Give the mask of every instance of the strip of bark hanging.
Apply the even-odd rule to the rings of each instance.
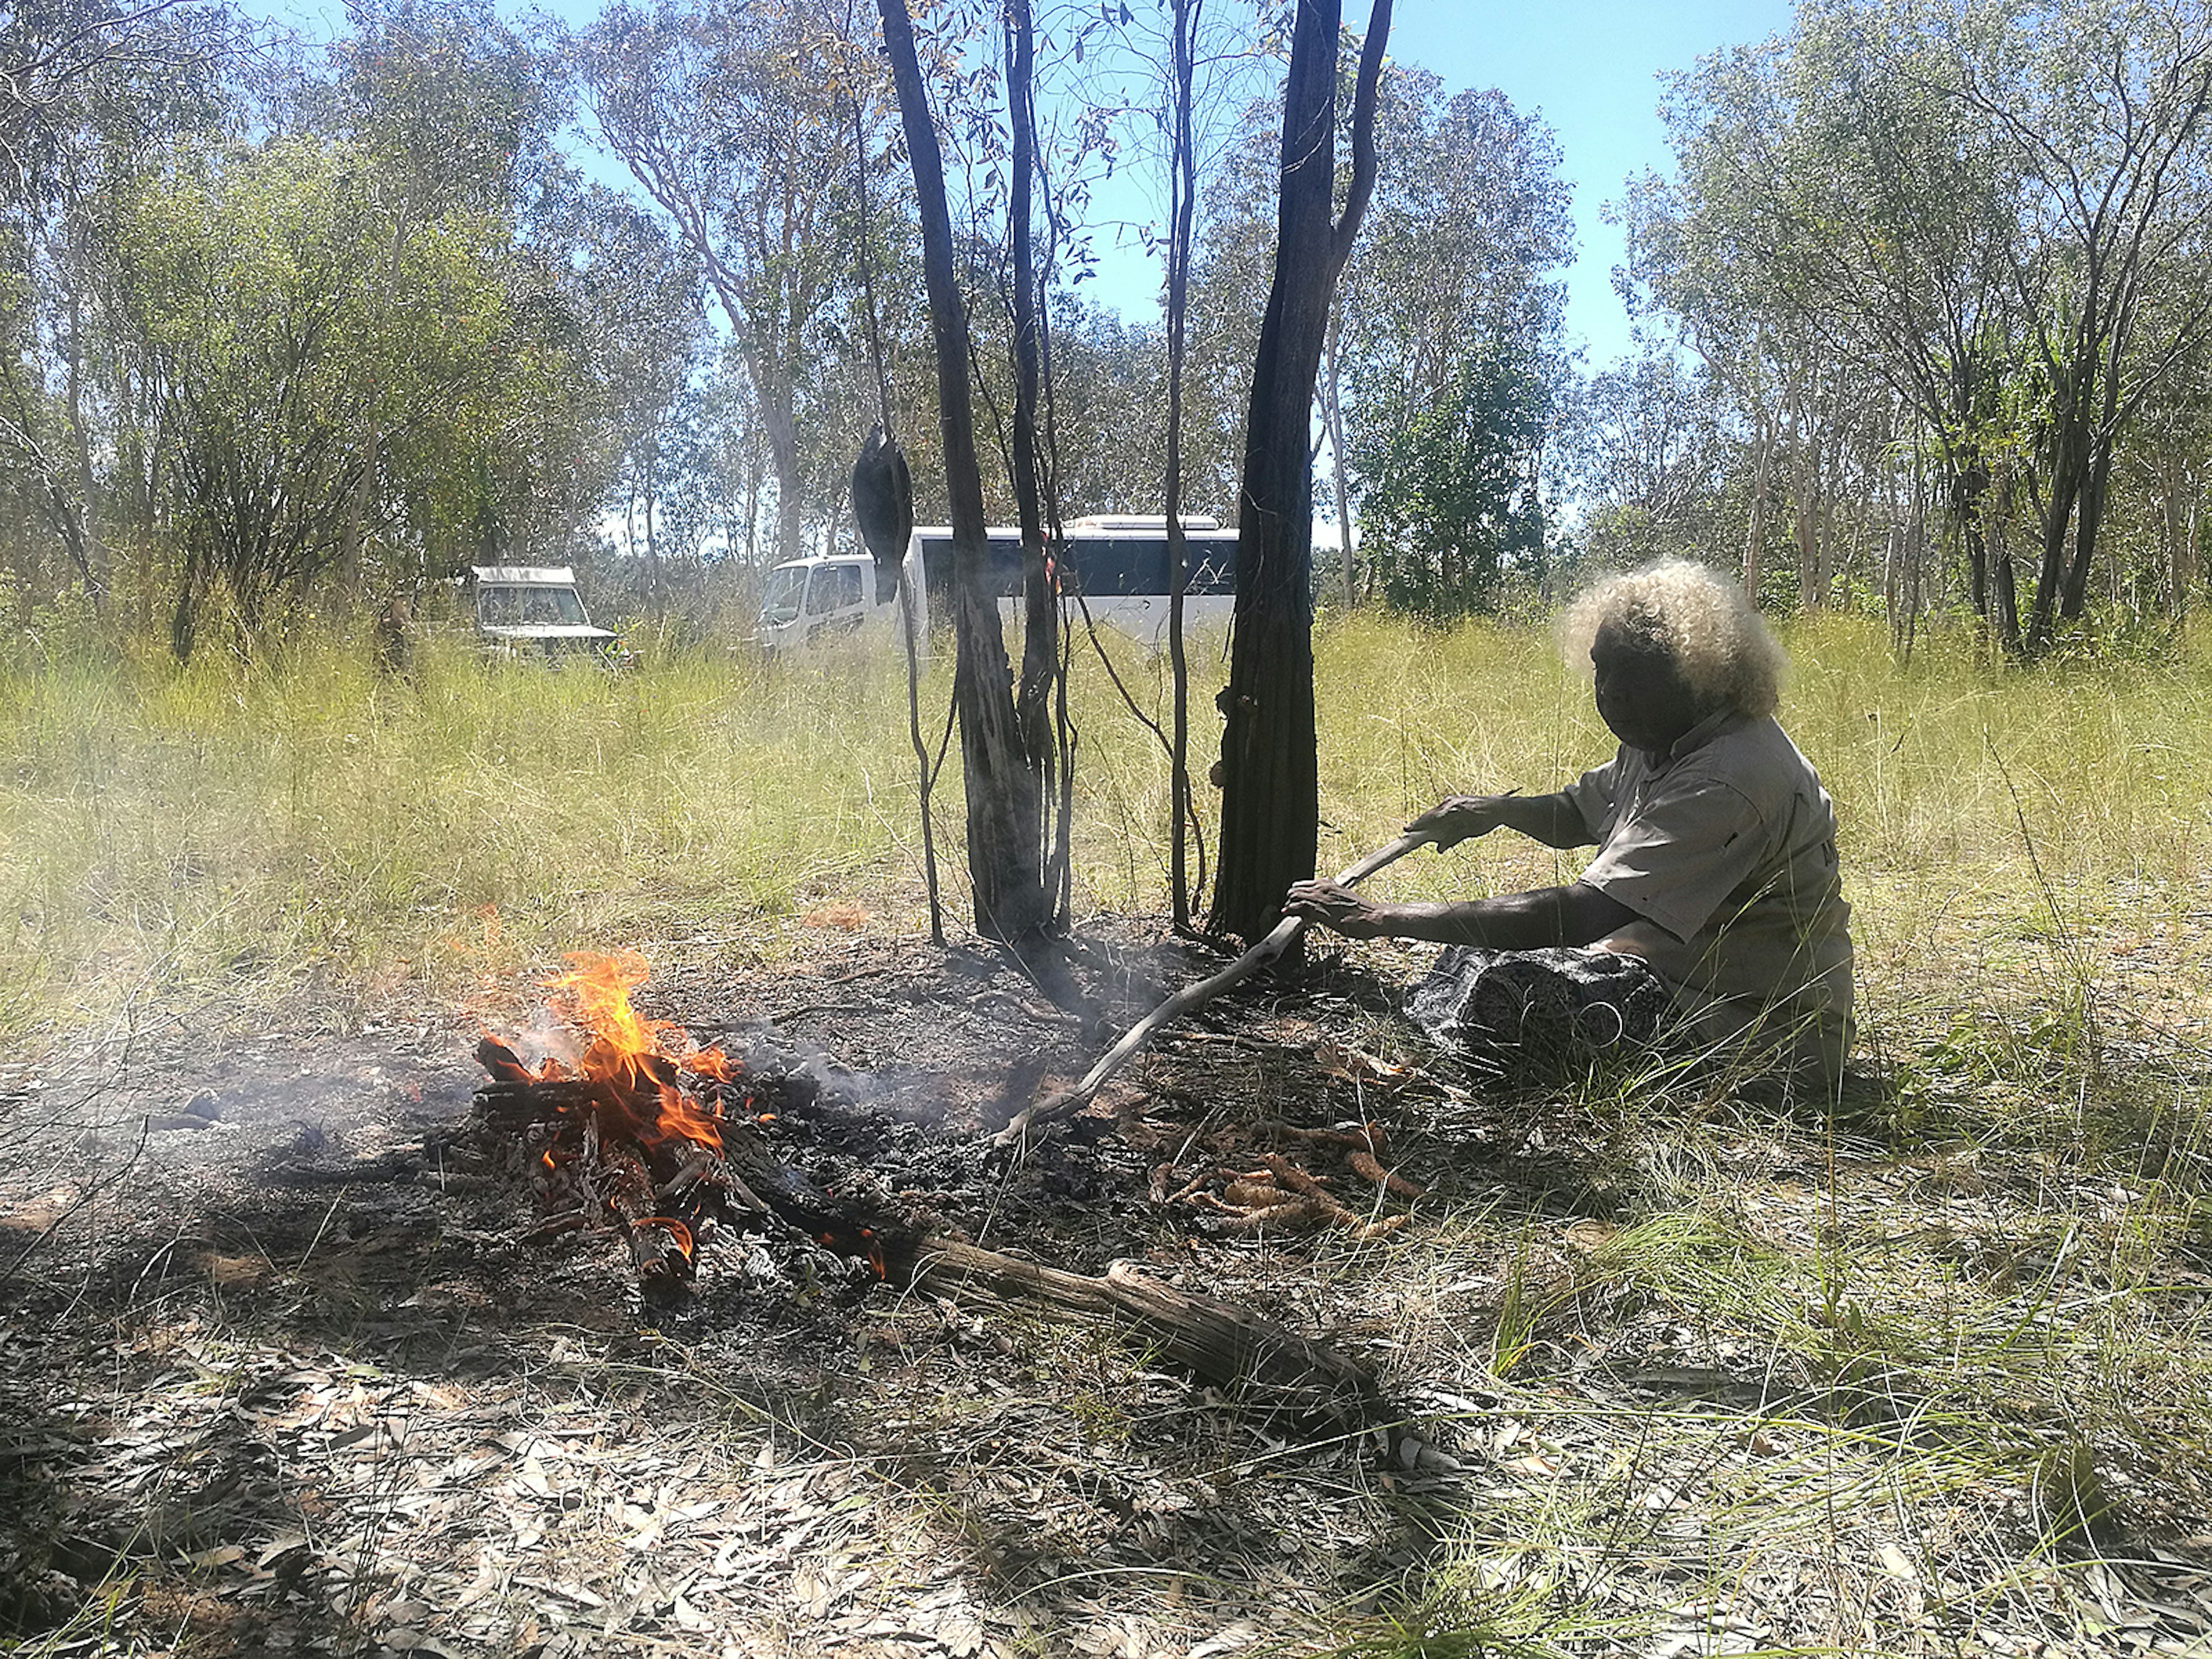
[[[1020,1111],[994,1138],[994,1144],[1004,1146],[1024,1141],[1032,1127],[1073,1115],[1093,1100],[1101,1086],[1139,1052],[1163,1027],[1205,1005],[1283,956],[1303,934],[1309,923],[1305,918],[1285,916],[1262,939],[1216,974],[1178,990],[1128,1031],[1073,1088],[1061,1091]],[[1335,878],[1339,884],[1352,885],[1431,841],[1432,833],[1408,833],[1358,861]]]

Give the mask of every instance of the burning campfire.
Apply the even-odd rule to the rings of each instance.
[[[885,1249],[896,1233],[835,1200],[770,1155],[756,1127],[776,1120],[772,1094],[750,1077],[743,1061],[714,1047],[698,1048],[678,1025],[641,1017],[630,999],[649,971],[641,955],[572,953],[565,971],[545,983],[556,1013],[583,1034],[581,1050],[568,1060],[550,1054],[533,1069],[520,1056],[526,1040],[484,1036],[476,1054],[492,1079],[477,1092],[482,1125],[529,1176],[542,1216],[534,1235],[542,1238],[580,1230],[625,1234],[639,1276],[649,1291],[674,1291],[692,1279],[700,1251],[722,1227],[772,1215],[842,1254],[868,1259],[879,1278],[890,1270]]]
[[[1110,1324],[1206,1381],[1350,1430],[1382,1431],[1395,1456],[1437,1455],[1413,1440],[1364,1367],[1242,1305],[1169,1285],[1124,1261],[1094,1278],[1007,1255],[819,1184],[771,1151],[769,1135],[787,1138],[794,1121],[823,1127],[850,1108],[767,1048],[737,1055],[694,1044],[680,1026],[641,1017],[630,998],[647,976],[644,959],[628,953],[570,956],[566,971],[546,983],[556,1012],[582,1040],[532,1064],[523,1055],[545,1046],[524,1036],[483,1037],[476,1053],[490,1079],[478,1088],[471,1137],[492,1168],[530,1186],[539,1213],[533,1237],[576,1233],[623,1237],[647,1297],[683,1297],[718,1231],[743,1229],[802,1238],[868,1267],[877,1278],[992,1306],[1017,1302],[1056,1317]],[[1274,1157],[1261,1171],[1209,1170],[1231,1181],[1219,1208],[1264,1217],[1277,1228],[1297,1220],[1376,1228],[1328,1194],[1327,1183]],[[1372,1126],[1343,1150],[1354,1172],[1367,1176],[1381,1140]]]

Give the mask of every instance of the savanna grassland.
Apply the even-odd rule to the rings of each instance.
[[[1996,671],[1941,636],[1899,664],[1879,628],[1841,618],[1796,626],[1783,720],[1835,796],[1860,960],[1861,1071],[1840,1101],[1808,1109],[1659,1067],[1604,1073],[1555,1098],[1486,1103],[1432,1068],[1410,1030],[1370,1012],[1334,1036],[1402,1073],[1383,1111],[1447,1177],[1388,1244],[1310,1237],[1261,1243],[1280,1304],[1325,1316],[1469,1465],[1432,1491],[1334,1464],[1322,1480],[1282,1439],[1224,1440],[1201,1485],[1350,1528],[1382,1513],[1419,1542],[1206,1566],[1089,1572],[1052,1615],[1002,1563],[965,1588],[975,1637],[845,1635],[850,1652],[1869,1653],[2204,1652],[2212,1640],[2212,988],[2211,655],[2195,640],[2160,659]],[[624,677],[497,669],[432,647],[398,680],[344,652],[302,652],[255,665],[16,665],[0,671],[0,1090],[151,1025],[282,1019],[329,1030],[513,1007],[562,951],[634,946],[668,969],[760,975],[918,937],[926,926],[900,672],[863,658],[790,668],[716,651],[669,655]],[[1584,689],[1540,631],[1471,627],[1440,634],[1360,617],[1320,636],[1323,867],[1345,866],[1448,791],[1551,787],[1608,751]],[[1077,915],[1163,911],[1165,763],[1092,662],[1078,664]],[[939,1488],[883,1477],[838,1560],[877,1586],[846,1591],[799,1545],[754,1589],[774,1601],[738,1650],[816,1652],[823,1617],[902,1584],[898,1567],[981,1547]],[[606,1402],[684,1394],[710,1436],[705,1480],[755,1480],[775,1413],[732,1404],[670,1345],[570,1330],[530,1383]],[[1028,1331],[1045,1376],[1025,1396],[1074,1464],[1125,1456],[1153,1377],[1077,1337]],[[1395,866],[1377,884],[1405,896],[1497,890],[1571,877],[1572,860],[1504,837]],[[195,1388],[219,1400],[255,1340],[217,1310],[196,1315]],[[576,1509],[572,1552],[620,1553],[635,1497]],[[937,795],[951,919],[962,917],[957,751]],[[203,1595],[213,1568],[188,1552],[113,1570]],[[915,1435],[953,1439],[981,1407],[907,1400]],[[1389,982],[1419,971],[1414,952],[1359,945],[1350,955]],[[1139,697],[1162,696],[1158,664],[1118,653]],[[168,1648],[211,1651],[205,1625],[179,1615]],[[374,1595],[336,1603],[365,1643]],[[161,1651],[143,1622],[114,1650]]]
[[[11,921],[0,961],[6,1034],[21,1043],[146,996],[261,996],[308,981],[338,1002],[452,991],[452,975],[622,940],[673,946],[708,933],[765,957],[814,911],[859,909],[872,929],[908,933],[922,925],[921,864],[900,672],[866,657],[789,669],[718,651],[679,654],[627,677],[486,668],[460,653],[428,650],[409,680],[381,679],[355,653],[298,651],[252,668],[226,661],[0,668],[0,880]],[[1976,962],[2017,967],[2011,991],[2082,978],[2093,939],[2188,951],[2212,825],[2212,657],[2193,648],[2168,661],[1996,673],[1939,638],[1900,667],[1874,627],[1842,620],[1797,629],[1784,720],[1836,798],[1863,957],[1869,1034],[1901,1039],[1933,967],[1954,991]],[[1325,868],[1347,863],[1449,790],[1551,786],[1610,752],[1585,694],[1540,632],[1473,628],[1442,634],[1363,619],[1324,632],[1320,667]],[[1078,914],[1164,908],[1165,763],[1092,664],[1079,663]],[[1394,891],[1440,895],[1532,883],[1573,866],[1504,837],[1391,872]],[[957,752],[936,794],[951,910],[961,911]],[[2182,971],[2136,983],[2110,1012],[2148,1017],[2193,988]],[[1156,714],[1165,699],[1158,664],[1122,651],[1124,678]]]

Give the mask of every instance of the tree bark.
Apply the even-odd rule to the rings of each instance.
[[[1352,515],[1345,451],[1345,427],[1341,405],[1340,318],[1333,307],[1325,340],[1322,410],[1325,429],[1331,453],[1333,483],[1336,505],[1340,549],[1340,595],[1342,606],[1348,612],[1356,604],[1356,577]]]
[[[1774,443],[1771,415],[1762,405],[1754,410],[1754,459],[1753,483],[1741,563],[1743,588],[1755,605],[1759,590],[1770,464]]]
[[[1193,113],[1195,28],[1200,0],[1173,0],[1173,143],[1170,165],[1170,216],[1166,296],[1168,409],[1164,500],[1170,586],[1167,635],[1171,675],[1170,887],[1174,924],[1178,932],[1189,929],[1194,902],[1188,849],[1194,814],[1188,758],[1188,664],[1185,637],[1185,610],[1188,574],[1187,541],[1182,525],[1183,371],[1185,367],[1189,274],[1194,231],[1195,179]],[[1204,879],[1202,854],[1198,880]]]
[[[82,398],[82,299],[79,278],[73,273],[69,315],[66,406],[70,425],[81,516],[82,562],[90,601],[96,616],[106,617],[112,573],[106,546],[100,532],[90,437],[85,423]]]
[[[1352,174],[1344,211],[1334,221],[1339,0],[1298,0],[1285,92],[1277,256],[1255,366],[1239,506],[1239,529],[1231,674],[1224,704],[1222,848],[1211,921],[1214,931],[1254,939],[1268,931],[1287,886],[1315,873],[1319,822],[1311,627],[1312,451],[1309,445],[1310,411],[1334,289],[1373,188],[1375,93],[1389,27],[1392,0],[1376,0],[1359,64],[1352,119]]]
[[[952,607],[957,652],[953,697],[958,712],[968,817],[968,857],[977,930],[987,937],[1017,945],[1044,933],[1051,919],[1050,899],[1040,879],[1041,822],[1018,738],[1012,674],[996,602],[988,592],[986,522],[969,386],[969,329],[954,275],[953,250],[940,154],[904,0],[878,0],[918,198],[939,398],[939,414],[954,553]]]
[[[1039,880],[1048,895],[1056,896],[1061,886],[1049,833],[1056,798],[1057,735],[1052,697],[1060,664],[1057,590],[1047,559],[1036,425],[1040,378],[1040,319],[1030,228],[1032,189],[1036,172],[1033,83],[1034,33],[1029,0],[1006,0],[1005,16],[1009,118],[1012,140],[1008,225],[1012,268],[1015,386],[1011,438],[1013,489],[1021,537],[1024,594],[1024,644],[1015,698],[1016,729],[1038,819]]]

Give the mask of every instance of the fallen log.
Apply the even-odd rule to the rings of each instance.
[[[1379,1436],[1389,1461],[1407,1469],[1444,1474],[1462,1468],[1458,1461],[1421,1441],[1364,1368],[1336,1350],[1240,1304],[1170,1286],[1126,1261],[1115,1261],[1103,1276],[1086,1276],[1025,1261],[959,1240],[932,1236],[921,1242],[902,1275],[908,1283],[958,1301],[1036,1309],[1051,1317],[1108,1322],[1124,1340],[1151,1348],[1163,1361],[1247,1403],[1326,1424],[1347,1437]]]
[[[910,1284],[958,1300],[1030,1306],[1069,1319],[1107,1321],[1125,1338],[1153,1349],[1164,1362],[1248,1400],[1322,1420],[1352,1433],[1389,1426],[1394,1419],[1373,1378],[1364,1368],[1335,1350],[1235,1303],[1182,1291],[1148,1276],[1127,1261],[1116,1261],[1103,1277],[1078,1274],[1008,1256],[960,1240],[933,1236],[921,1241],[903,1275]]]
[[[1207,1003],[1283,956],[1300,938],[1309,924],[1305,918],[1285,916],[1260,941],[1222,969],[1175,993],[1122,1036],[1073,1087],[1056,1092],[1020,1111],[994,1139],[998,1146],[1024,1144],[1031,1128],[1073,1115],[1094,1099],[1102,1085],[1140,1051],[1162,1028]],[[1359,860],[1335,878],[1340,885],[1354,884],[1434,839],[1433,832],[1408,833]]]

